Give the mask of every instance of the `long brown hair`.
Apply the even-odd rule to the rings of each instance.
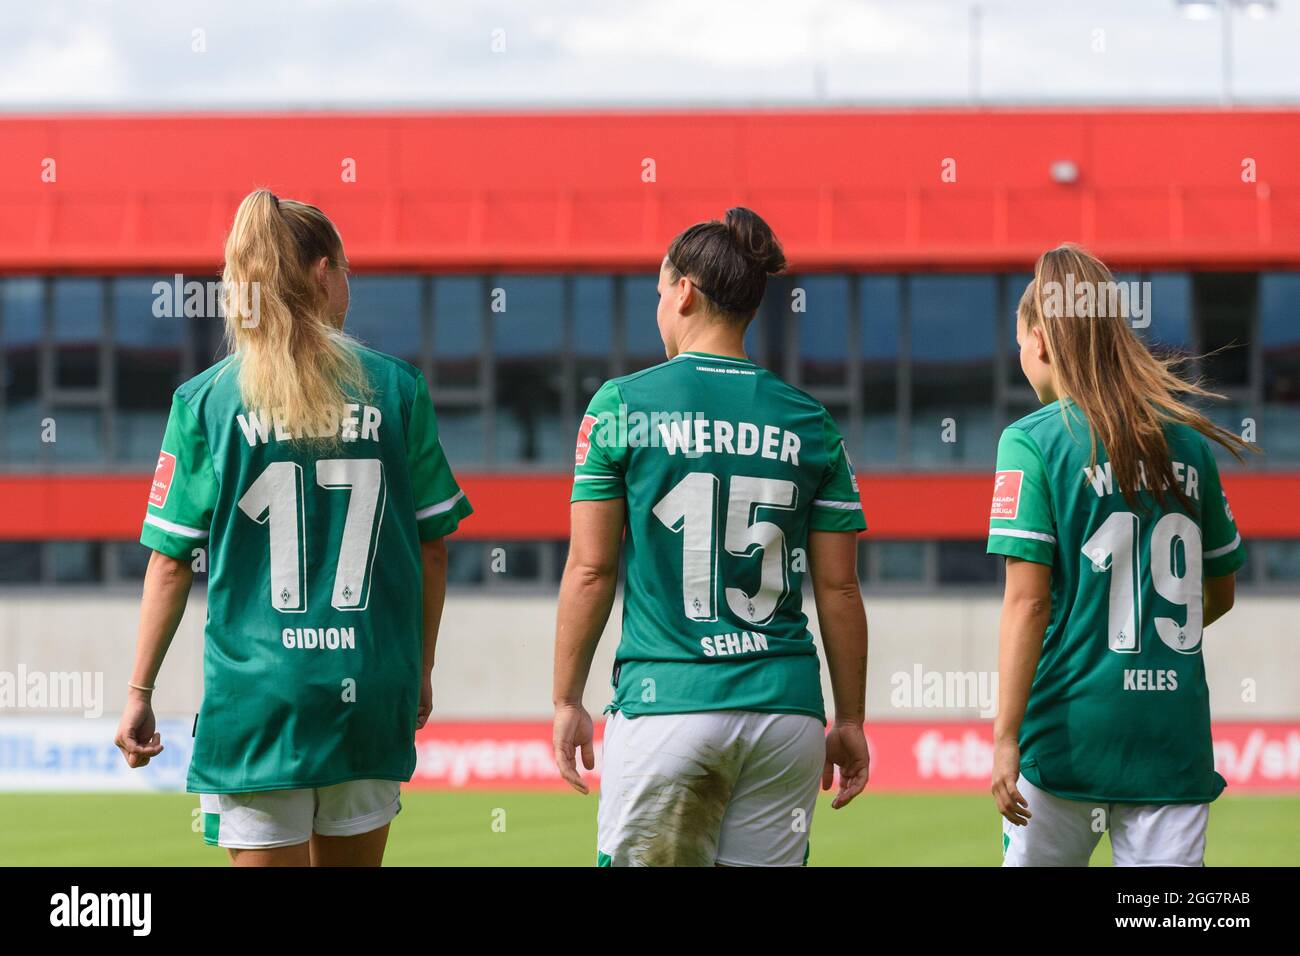
[[[340,409],[348,394],[363,395],[366,391],[365,376],[352,342],[334,324],[327,312],[328,295],[313,271],[321,258],[327,258],[334,269],[342,266],[342,241],[330,220],[316,206],[277,197],[267,189],[257,189],[241,201],[225,246],[224,290],[226,348],[239,356],[239,384],[242,400],[249,409],[279,416],[298,442],[337,441],[337,436],[313,434],[312,430],[326,431],[333,409]],[[256,314],[249,320],[249,301],[256,303]]]
[[[1185,358],[1154,356],[1131,330],[1126,297],[1114,295],[1116,288],[1111,272],[1102,262],[1076,245],[1066,244],[1044,253],[1037,261],[1034,277],[1019,302],[1018,315],[1029,329],[1041,327],[1062,394],[1074,401],[1086,419],[1091,447],[1091,466],[1096,467],[1098,439],[1109,457],[1114,478],[1130,507],[1140,510],[1136,493],[1145,485],[1162,505],[1169,492],[1192,514],[1198,513],[1194,504],[1175,480],[1164,425],[1173,422],[1185,424],[1226,449],[1240,462],[1245,450],[1258,451],[1236,434],[1217,425],[1188,404],[1188,398],[1223,399],[1221,395],[1183,377],[1174,370]]]

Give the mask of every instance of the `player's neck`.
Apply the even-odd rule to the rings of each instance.
[[[738,334],[735,330],[723,328],[711,328],[694,335],[685,336],[678,343],[678,354],[693,352],[748,360],[743,341],[745,335],[741,329]]]

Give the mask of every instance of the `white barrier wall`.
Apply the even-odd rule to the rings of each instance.
[[[897,719],[990,716],[981,704],[994,694],[998,600],[994,597],[867,596],[871,641],[868,699],[869,717]],[[554,598],[547,596],[508,597],[451,593],[446,606],[435,673],[435,716],[442,719],[536,718],[549,716]],[[91,694],[95,707],[111,717],[120,712],[131,665],[138,615],[138,595],[128,594],[31,592],[0,596],[0,689],[7,675],[88,673],[89,688],[102,679],[102,694]],[[1300,597],[1244,596],[1228,616],[1205,632],[1205,652],[1216,719],[1300,718]],[[160,715],[192,715],[201,697],[202,627],[207,608],[202,592],[196,590],[159,678],[154,707]],[[621,611],[617,603],[594,663],[587,704],[596,713],[609,701],[608,681]],[[71,708],[22,707],[0,700],[0,717],[8,714],[73,712]],[[947,685],[948,693],[935,698],[935,689]]]

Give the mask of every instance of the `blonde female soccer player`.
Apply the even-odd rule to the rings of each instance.
[[[723,220],[697,223],[672,240],[659,273],[657,319],[668,362],[606,383],[593,397],[579,432],[573,493],[571,545],[560,593],[554,675],[556,762],[572,787],[586,793],[574,756],[593,767],[593,726],[581,700],[593,655],[612,605],[621,545],[627,555],[622,634],[613,674],[614,696],[605,733],[598,820],[598,862],[610,865],[798,865],[804,862],[819,780],[828,788],[838,764],[842,783],[832,806],[841,808],[862,791],[868,776],[868,754],[863,732],[867,626],[856,574],[857,536],[865,527],[857,485],[838,430],[823,405],[748,359],[742,342],[764,294],[767,276],[785,268],[782,249],[766,223],[747,208],[732,208]],[[835,720],[827,734],[817,655],[800,602],[804,572],[810,573],[836,706]]]
[[[410,779],[415,763],[414,733],[431,711],[431,670],[445,590],[446,554],[443,540],[471,510],[444,458],[426,383],[418,369],[352,341],[341,331],[349,302],[346,258],[339,234],[320,209],[258,189],[238,209],[225,249],[226,334],[230,355],[176,390],[140,538],[153,552],[146,572],[139,637],[129,696],[116,741],[130,767],[143,766],[162,749],[150,701],[156,676],[186,605],[194,549],[207,548],[209,573],[202,701],[187,789],[200,794],[207,841],[226,848],[235,865],[379,865],[402,782]]]
[[[1139,341],[1113,303],[1113,278],[1101,261],[1068,244],[1043,254],[1018,307],[1017,335],[1023,372],[1045,407],[1006,428],[1000,441],[987,551],[1006,556],[1006,583],[999,642],[1000,686],[992,793],[1003,816],[1004,865],[1086,865],[1104,829],[1109,829],[1116,865],[1202,865],[1209,805],[1226,785],[1213,766],[1208,695],[1202,653],[1203,630],[1232,608],[1235,574],[1246,558],[1207,438],[1237,455],[1248,445],[1189,406],[1187,399],[1217,397],[1178,376]]]

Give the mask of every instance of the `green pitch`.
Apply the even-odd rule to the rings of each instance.
[[[596,799],[575,794],[502,792],[462,793],[407,792],[402,797],[404,809],[394,823],[386,857],[387,865],[593,866]],[[225,865],[225,852],[202,844],[200,833],[192,829],[197,799],[186,794],[0,794],[0,865]],[[1000,827],[991,799],[980,796],[867,794],[840,811],[831,811],[827,799],[819,803],[812,829],[811,865],[997,865],[1000,861]],[[1295,865],[1300,858],[1300,797],[1222,797],[1211,810],[1207,860],[1208,865]],[[1104,839],[1092,863],[1110,863],[1109,843]]]

